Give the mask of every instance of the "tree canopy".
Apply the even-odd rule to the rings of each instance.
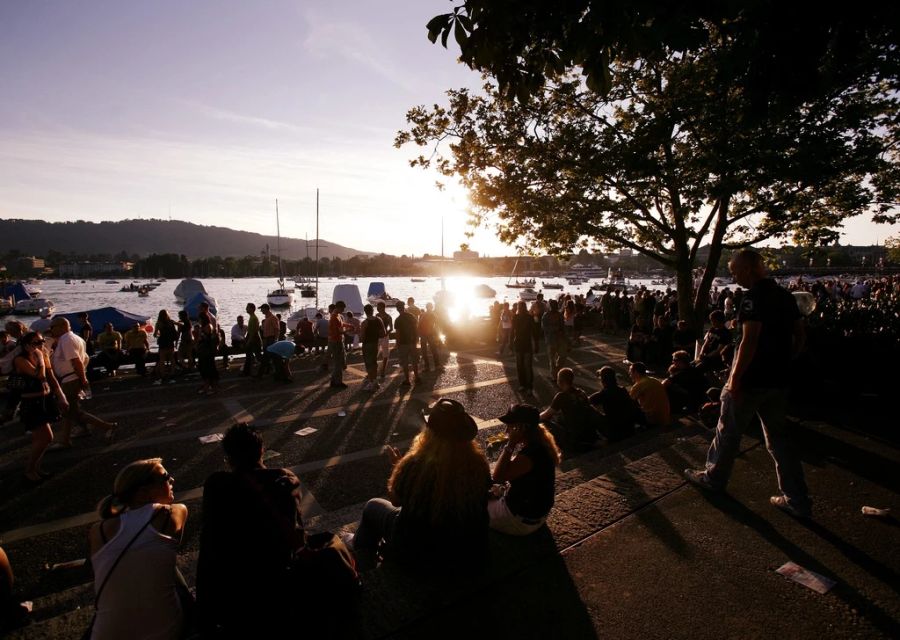
[[[615,9],[623,15],[592,24],[595,31],[603,24],[615,25],[599,43],[610,51],[592,64],[583,49],[567,41],[566,34],[586,27],[572,16],[594,12],[595,2],[562,3],[558,10],[529,2],[510,18],[509,36],[496,37],[503,14],[482,0],[470,1],[439,25],[460,25],[463,60],[496,76],[479,95],[465,90],[450,91],[447,106],[415,107],[406,115],[410,127],[397,135],[396,145],[411,143],[432,148],[412,163],[458,177],[471,193],[476,223],[491,211],[500,216],[500,238],[511,243],[522,236],[542,249],[561,254],[579,246],[629,247],[677,272],[681,316],[697,322],[724,248],[750,245],[770,238],[791,237],[802,244],[834,240],[844,218],[869,211],[883,221],[896,221],[898,99],[896,70],[891,48],[883,38],[857,55],[843,55],[826,81],[817,75],[811,85],[790,89],[779,81],[760,94],[746,56],[754,43],[776,37],[761,31],[751,38],[747,23],[738,29],[720,15],[714,20],[689,10],[667,27],[635,16],[630,4]],[[521,24],[530,10],[532,23],[542,11],[550,16],[529,42]],[[559,65],[532,66],[549,51],[558,55]],[[703,278],[695,288],[691,275],[696,266],[706,267]],[[703,243],[711,246],[704,264],[698,266],[698,250]],[[602,66],[605,82],[590,81],[597,64]],[[429,33],[440,35],[433,19]]]

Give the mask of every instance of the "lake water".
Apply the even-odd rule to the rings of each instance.
[[[38,288],[43,292],[38,296],[54,302],[55,313],[69,313],[111,306],[127,312],[149,316],[154,323],[159,310],[166,309],[173,318],[182,307],[175,299],[174,292],[179,280],[170,280],[161,284],[146,297],[139,297],[136,292],[120,292],[121,287],[132,282],[128,279],[120,279],[118,284],[106,284],[104,280],[75,281],[67,285],[64,280],[45,280],[29,288]],[[453,294],[454,301],[449,310],[450,319],[487,316],[489,308],[495,300],[513,302],[518,300],[518,289],[507,289],[505,277],[474,277],[448,277],[445,281],[446,289]],[[252,302],[258,306],[266,301],[266,294],[277,286],[276,280],[269,278],[235,279],[207,278],[202,281],[209,295],[217,300],[219,320],[227,332],[235,322],[237,315],[243,314],[247,303]],[[409,277],[360,278],[356,279],[319,279],[319,307],[325,307],[332,302],[333,289],[339,284],[357,285],[364,304],[370,281],[381,281],[390,295],[405,301],[411,296],[422,309],[441,288],[441,278],[427,277],[424,282],[412,282]],[[545,298],[554,297],[560,293],[587,294],[589,285],[569,286],[563,278],[539,278],[535,290],[540,290],[545,282],[563,284],[563,290],[544,290]],[[292,309],[280,308],[275,310],[286,318],[291,311],[314,306],[316,300],[300,298],[298,291]],[[494,298],[477,298],[473,290],[480,284],[486,284],[498,293]],[[17,318],[30,325],[36,317],[11,315],[7,318]],[[650,280],[629,280],[630,284],[650,286]],[[390,310],[395,317],[396,311]]]

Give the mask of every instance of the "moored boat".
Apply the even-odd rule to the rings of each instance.
[[[54,305],[52,301],[44,298],[32,298],[28,299],[20,300],[15,304],[14,313],[18,315],[39,315],[43,310],[47,309],[51,315],[54,310]]]

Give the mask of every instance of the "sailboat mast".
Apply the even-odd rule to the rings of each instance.
[[[319,306],[319,190],[317,187],[316,194],[316,243],[315,247],[316,265],[316,303],[315,305],[318,310]]]
[[[282,265],[280,249],[280,222],[279,218],[278,201],[276,197],[275,201],[276,207],[276,218],[277,240],[276,248],[277,248],[279,268],[279,283],[283,289],[283,281],[284,279]]]

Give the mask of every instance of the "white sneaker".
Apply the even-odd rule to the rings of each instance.
[[[162,380],[157,380],[152,383],[153,386],[159,386],[162,384]]]

